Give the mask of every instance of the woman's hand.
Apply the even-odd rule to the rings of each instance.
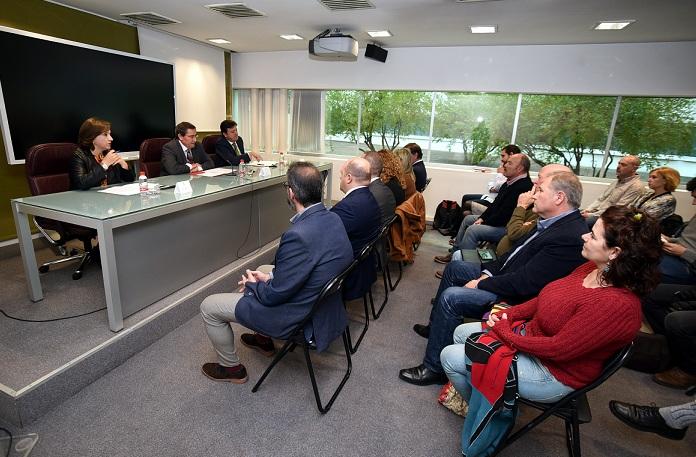
[[[488,327],[490,328],[494,327],[494,325],[502,319],[507,320],[507,314],[503,313],[501,317],[498,317],[497,313],[490,313],[489,318],[486,323],[487,323]]]

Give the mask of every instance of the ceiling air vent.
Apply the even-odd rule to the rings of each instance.
[[[373,4],[366,0],[318,0],[319,2],[330,10],[334,11],[364,9],[375,8]]]
[[[136,12],[132,13],[124,13],[119,15],[138,23],[142,23],[153,26],[167,25],[170,24],[180,23],[180,21],[169,18],[154,12]]]
[[[259,17],[266,16],[262,13],[249,7],[242,3],[229,3],[227,4],[217,4],[205,5],[205,7],[222,14],[231,18]]]

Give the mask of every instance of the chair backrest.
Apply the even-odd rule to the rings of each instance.
[[[27,179],[32,195],[40,195],[61,192],[70,190],[69,166],[71,157],[78,146],[73,143],[47,143],[33,146],[27,151],[25,165],[25,171]]]
[[[217,155],[215,145],[223,136],[219,134],[206,136],[202,141],[202,146],[205,152],[213,161],[216,167],[218,167],[227,165],[222,158]]]
[[[162,147],[172,139],[168,138],[151,138],[143,141],[140,146],[139,153],[139,164],[140,170],[145,172],[148,177],[159,177],[161,174],[161,161]]]

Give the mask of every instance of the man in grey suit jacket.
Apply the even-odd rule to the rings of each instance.
[[[396,201],[393,192],[380,180],[380,176],[383,167],[383,163],[378,152],[372,151],[367,153],[363,156],[370,164],[371,181],[368,187],[377,202],[380,209],[381,225],[392,219],[395,213]]]
[[[307,162],[296,162],[289,166],[287,174],[287,199],[298,213],[290,220],[292,225],[282,236],[276,253],[275,266],[270,273],[247,270],[239,284],[242,288],[240,292],[210,295],[202,303],[200,309],[207,333],[217,353],[218,363],[205,363],[202,367],[203,373],[212,380],[239,383],[247,382],[247,373],[236,352],[233,332],[229,322],[237,322],[262,334],[242,334],[241,342],[267,356],[273,356],[274,346],[270,337],[287,338],[292,331],[309,313],[322,288],[332,279],[345,270],[353,262],[353,251],[345,229],[339,216],[327,210],[321,202],[323,184],[321,174],[315,166]],[[304,329],[306,339],[315,343],[318,351],[325,350],[331,342],[346,329],[347,318],[341,297],[336,293],[326,299],[315,313],[309,326]]]
[[[187,174],[204,170],[214,168],[214,163],[210,157],[205,153],[201,144],[196,142],[196,127],[192,124],[188,122],[180,122],[175,129],[176,137],[164,145],[162,149],[161,164],[161,175],[168,175]]]

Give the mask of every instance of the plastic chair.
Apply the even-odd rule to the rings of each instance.
[[[323,414],[329,411],[335,400],[346,383],[352,370],[351,351],[348,338],[347,327],[342,334],[343,344],[346,355],[347,363],[347,370],[340,383],[327,403],[323,406],[320,396],[309,352],[310,349],[314,349],[313,344],[306,341],[304,334],[304,329],[310,321],[317,310],[326,298],[335,294],[340,294],[345,279],[355,267],[357,263],[353,261],[350,266],[337,276],[328,282],[322,289],[311,310],[308,314],[295,328],[280,351],[276,354],[270,364],[252,389],[252,392],[257,392],[261,385],[275,365],[289,352],[293,350],[298,345],[302,346],[318,410]]]
[[[506,439],[494,455],[496,455],[503,449],[531,430],[552,415],[564,419],[566,428],[566,439],[568,451],[571,457],[581,457],[579,424],[590,423],[592,418],[589,404],[586,394],[603,383],[610,377],[619,370],[626,360],[632,349],[634,343],[630,343],[615,354],[606,364],[601,374],[596,380],[584,387],[570,393],[555,403],[541,403],[518,397],[517,402],[539,410],[543,412]]]
[[[70,190],[69,166],[72,155],[78,146],[73,143],[47,143],[33,146],[27,151],[25,169],[27,179],[32,196],[63,192]],[[50,266],[73,261],[79,261],[79,265],[72,274],[72,279],[77,280],[81,278],[85,266],[90,261],[92,248],[91,241],[96,235],[96,230],[34,215],[33,221],[40,232],[50,244],[63,257],[44,263],[38,268],[41,273],[47,272]],[[78,238],[83,244],[83,252],[73,248],[69,253],[65,247],[65,242]]]

